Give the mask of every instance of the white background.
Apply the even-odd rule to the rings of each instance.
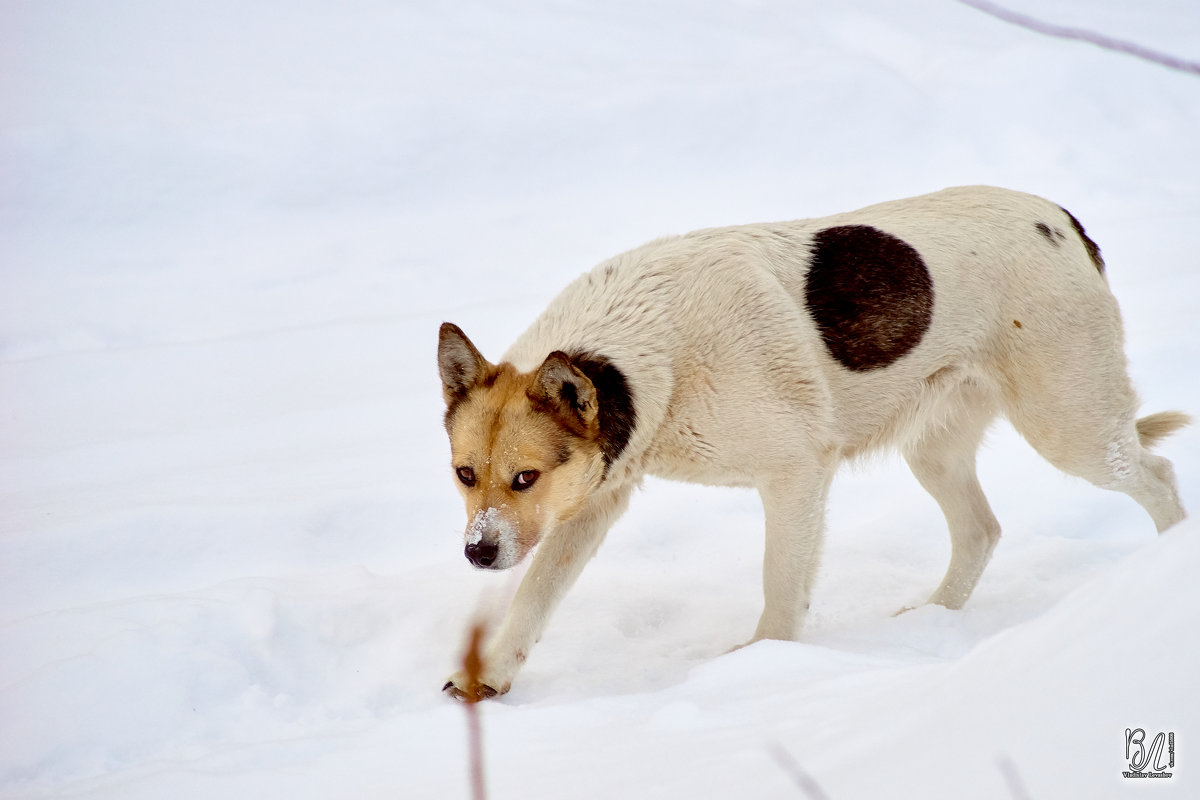
[[[462,507],[451,481],[434,356],[438,323],[453,319],[494,359],[566,282],[598,261],[658,236],[706,226],[823,215],[956,184],[991,183],[1044,195],[1072,210],[1103,249],[1126,322],[1130,368],[1149,410],[1200,410],[1195,323],[1200,290],[1200,78],[1009,26],[955,2],[460,1],[456,2],[5,1],[0,8],[0,797],[13,798],[442,798],[467,796],[465,716],[439,693],[473,617],[501,609],[515,577],[474,572],[461,555]],[[809,625],[800,643],[764,643],[722,656],[750,635],[760,610],[761,511],[755,494],[649,481],[558,612],[508,697],[483,709],[489,785],[495,798],[805,797],[773,754],[783,750],[832,798],[982,798],[1039,797],[1196,796],[1200,753],[1199,526],[1189,521],[1161,539],[1133,501],[1057,474],[1001,423],[980,455],[981,476],[1006,534],[967,609],[891,613],[923,599],[940,581],[950,547],[939,511],[894,456],[842,474],[830,499],[828,543]],[[1027,11],[1200,60],[1200,8],[1187,0],[1021,2]],[[1176,777],[1148,786],[1123,779],[1126,727],[1176,732]],[[1200,435],[1192,428],[1161,446],[1176,465],[1185,504],[1200,509]]]

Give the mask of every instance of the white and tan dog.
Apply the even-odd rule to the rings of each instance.
[[[967,602],[1001,533],[975,475],[975,452],[986,428],[1001,413],[1051,463],[1098,486],[1126,493],[1146,509],[1160,532],[1184,518],[1170,462],[1146,448],[1188,421],[1177,411],[1136,419],[1138,401],[1126,373],[1121,321],[1099,250],[1072,215],[1046,200],[998,188],[969,187],[883,204],[823,219],[712,229],[656,241],[603,263],[568,286],[495,366],[486,360],[456,325],[442,324],[438,354],[454,474],[467,506],[466,557],[480,568],[506,569],[540,545],[503,621],[485,650],[482,674],[474,684],[460,671],[443,688],[459,697],[506,693],[555,606],[593,554],[644,474],[708,484],[757,488],[765,508],[764,610],[752,639],[792,639],[805,615],[821,548],[826,493],[839,463],[887,446],[899,446],[914,473],[945,513],[952,541],[950,568],[928,601],[957,609]]]

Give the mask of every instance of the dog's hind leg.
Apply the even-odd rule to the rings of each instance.
[[[1139,454],[1143,467],[1142,483],[1124,490],[1150,513],[1160,533],[1185,518],[1185,512],[1179,498],[1172,463],[1167,459],[1150,453],[1149,449],[1160,439],[1189,424],[1191,420],[1185,413],[1171,411],[1154,414],[1138,419],[1135,424]]]
[[[831,465],[794,470],[785,478],[776,478],[759,486],[765,512],[766,532],[763,571],[764,609],[752,640],[771,639],[791,640],[795,638],[809,605],[809,600],[818,565],[824,531],[825,504],[835,468]]]
[[[1161,533],[1185,517],[1170,461],[1149,451],[1152,445],[1189,421],[1186,414],[1167,412],[1136,419],[1138,400],[1129,379],[1122,350],[1120,319],[1110,297],[1106,304],[1096,303],[1089,326],[1061,325],[1033,341],[1023,343],[1021,352],[1010,362],[1004,410],[1016,429],[1046,460],[1068,474],[1084,478],[1098,487],[1126,493],[1146,510]]]
[[[986,429],[997,414],[997,404],[993,397],[976,385],[967,383],[960,386],[945,402],[949,404],[946,419],[933,424],[917,439],[904,448],[904,456],[916,478],[939,504],[948,525],[952,547],[950,563],[943,580],[928,602],[954,609],[961,608],[970,596],[982,574],[1000,537],[1000,527],[990,508],[976,475],[976,451]]]
[[[1166,412],[1135,420],[1132,401],[1127,410],[1104,415],[1096,413],[1096,394],[1081,391],[1079,398],[1056,398],[1058,404],[1044,397],[1038,399],[1039,413],[1030,413],[1026,407],[1008,412],[1016,428],[1044,458],[1066,473],[1083,478],[1101,488],[1124,492],[1148,512],[1160,534],[1187,516],[1180,500],[1171,461],[1148,450],[1154,441],[1188,422],[1188,417],[1177,412]],[[1044,415],[1054,415],[1054,422],[1041,425]]]

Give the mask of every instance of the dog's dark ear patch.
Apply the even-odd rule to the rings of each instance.
[[[1089,257],[1098,271],[1102,276],[1105,272],[1105,262],[1103,258],[1099,247],[1086,233],[1080,222],[1068,211],[1064,208],[1059,207],[1068,218],[1076,233],[1083,243]]]
[[[595,389],[598,412],[598,443],[607,468],[619,457],[626,447],[636,424],[636,415],[631,389],[623,372],[605,357],[584,353],[576,353],[569,356],[573,366],[588,377]]]
[[[920,254],[903,240],[870,226],[850,225],[824,229],[814,236],[805,293],[806,304],[831,356],[848,369],[862,371],[888,366],[914,348],[922,339],[932,320],[934,294],[931,276]]]
[[[445,420],[448,425],[456,409],[472,388],[494,377],[492,367],[457,325],[445,321],[439,330],[438,361],[439,371],[443,386],[443,395],[447,408]]]

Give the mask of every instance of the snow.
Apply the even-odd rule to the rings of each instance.
[[[450,318],[495,358],[567,281],[596,262],[651,238],[704,226],[821,215],[956,184],[993,183],[1044,195],[1070,208],[1102,247],[1125,316],[1131,371],[1149,410],[1200,410],[1195,329],[1200,243],[1200,80],[1089,46],[1040,37],[954,3],[623,0],[427,3],[44,2],[0,9],[0,705],[0,798],[467,797],[466,724],[462,709],[439,692],[477,615],[493,620],[520,573],[480,574],[462,558],[464,515],[448,466],[434,356],[437,324]],[[761,509],[753,493],[648,481],[551,622],[509,695],[482,708],[488,782],[494,797],[806,797],[788,770],[798,766],[829,798],[1197,796],[1200,525],[1190,520],[1161,537],[1129,499],[1060,475],[1001,424],[980,456],[981,478],[1006,533],[966,609],[915,608],[941,580],[950,548],[938,508],[894,457],[841,474],[830,497],[829,533],[810,621],[800,643],[765,642],[725,654],[750,636],[760,610]],[[1185,0],[1013,2],[1010,7],[1194,59],[1200,51],[1200,10]],[[1176,733],[1175,776],[1153,782],[1126,780],[1125,730]],[[1185,505],[1200,509],[1200,433],[1189,429],[1159,447],[1175,464]]]

